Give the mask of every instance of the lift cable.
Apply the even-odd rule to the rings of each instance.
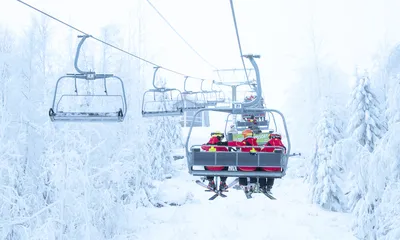
[[[202,56],[183,38],[181,34],[178,33],[178,32],[169,22],[160,12],[150,1],[151,0],[146,0],[148,3],[157,13],[167,24],[184,42],[192,51],[196,54],[206,63],[213,68],[217,70],[219,69],[213,65]]]
[[[234,9],[233,0],[230,0],[230,4],[233,18],[236,34],[238,45],[240,53],[242,63],[244,71],[245,71],[246,78],[248,83],[250,84],[249,77],[247,73],[247,69],[245,64],[243,54],[240,40],[239,33],[237,25],[235,13]]]
[[[192,78],[193,79],[202,80],[206,79],[204,78],[195,77],[167,68],[166,68],[155,63],[140,57],[121,48],[113,45],[100,39],[77,28],[53,16],[29,4],[24,2],[21,0],[16,0],[19,2],[40,13],[60,23],[85,35],[89,36],[95,40],[106,45],[124,53],[129,55],[138,59],[154,66],[176,74],[179,75]]]

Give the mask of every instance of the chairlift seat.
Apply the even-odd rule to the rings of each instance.
[[[186,92],[182,92],[180,98],[183,99],[183,104],[182,109],[185,111],[193,111],[201,109],[206,108],[207,104],[204,94],[202,92],[184,91]]]
[[[241,176],[254,177],[263,177],[280,178],[284,176],[287,165],[283,151],[265,152],[257,152],[255,155],[248,152],[203,152],[198,149],[198,147],[192,147],[191,158],[192,170],[192,174],[196,176],[226,176],[237,177]],[[281,169],[281,171],[253,171],[249,172],[233,171],[217,171],[197,170],[193,169],[194,166],[221,166],[250,167],[277,168]]]
[[[183,109],[176,109],[178,110],[164,111],[142,111],[142,117],[160,117],[177,116],[182,116],[183,114]]]
[[[249,122],[237,121],[237,127],[242,127],[247,128],[247,127],[255,125],[259,127],[267,127],[267,129],[269,125],[269,121],[257,121],[256,124],[255,124],[251,122]]]
[[[75,122],[122,122],[124,118],[123,114],[122,109],[116,112],[64,112],[62,111],[55,113],[52,107],[49,111],[49,115],[51,120],[54,121]]]
[[[181,93],[178,89],[160,88],[156,88],[154,89],[150,89],[146,91],[143,95],[142,110],[142,117],[150,117],[171,116],[179,116],[183,115],[183,101],[181,97]],[[179,99],[176,99],[172,96],[174,92],[177,95]]]

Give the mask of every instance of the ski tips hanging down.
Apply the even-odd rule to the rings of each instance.
[[[228,196],[222,193],[223,192],[228,192],[227,189],[228,189],[236,184],[239,180],[237,177],[234,181],[227,185],[227,187],[223,189],[214,189],[205,184],[201,181],[200,180],[196,180],[196,183],[201,186],[208,189],[206,191],[212,192],[216,193],[211,197],[209,199],[209,200],[213,200],[219,196],[223,197],[224,198]]]

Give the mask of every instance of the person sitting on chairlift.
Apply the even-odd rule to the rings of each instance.
[[[247,129],[242,132],[242,134],[244,138],[242,141],[234,141],[229,143],[229,146],[239,146],[242,152],[248,152],[251,154],[255,154],[255,153],[260,151],[260,147],[255,147],[253,146],[258,146],[257,140],[258,139],[254,137],[254,133],[251,129]],[[243,177],[239,178],[239,185],[244,187],[246,192],[247,190],[248,181],[247,183],[247,177]],[[240,166],[242,167],[237,167],[238,171],[242,171],[246,172],[250,171],[254,171],[258,168],[254,167],[244,167]],[[257,178],[250,178],[250,183],[253,184],[257,183]],[[250,147],[245,147],[247,146],[252,146]],[[250,191],[252,190],[251,188]]]
[[[206,151],[212,152],[221,151],[228,151],[228,147],[224,147],[228,145],[228,143],[226,142],[222,142],[223,137],[224,139],[224,134],[218,131],[216,132],[211,133],[211,137],[207,143],[202,145],[202,149]],[[206,170],[213,171],[228,171],[228,166],[204,166],[205,171]],[[209,181],[208,187],[209,187],[214,190],[216,189],[215,183],[214,180],[215,176],[207,176],[207,180]],[[224,190],[227,186],[226,182],[227,178],[228,177],[221,176],[220,179],[221,179],[220,183],[219,190]],[[219,146],[206,146],[208,145],[221,145]]]
[[[282,138],[280,134],[276,133],[272,133],[270,134],[269,135],[269,141],[263,146],[267,146],[260,151],[263,152],[273,152],[277,149],[282,149],[283,147],[283,152],[286,153],[286,148],[282,142],[281,140]],[[259,178],[259,182],[261,191],[265,191],[270,192],[274,184],[274,178]],[[283,170],[279,167],[263,167],[259,170],[266,171],[274,172],[278,171],[282,171]]]

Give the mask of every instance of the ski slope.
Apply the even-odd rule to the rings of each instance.
[[[142,209],[138,216],[139,228],[134,239],[159,240],[188,240],[237,239],[248,239],[255,240],[262,239],[285,240],[318,240],[351,240],[356,238],[352,236],[350,228],[352,220],[350,214],[328,212],[308,202],[308,187],[298,175],[298,169],[303,159],[293,158],[289,165],[290,169],[288,175],[283,179],[277,179],[272,191],[278,200],[271,200],[262,194],[253,194],[253,199],[247,199],[241,190],[231,189],[226,194],[227,198],[218,197],[212,201],[207,200],[214,194],[203,190],[206,190],[194,182],[200,177],[193,177],[187,173],[186,158],[174,162],[177,171],[173,174],[172,178],[160,183],[160,199],[166,202],[180,204],[182,206],[170,206],[159,208],[152,208]],[[202,142],[208,138],[206,131],[202,130],[200,134],[195,134],[196,138],[203,135]],[[228,183],[235,178],[228,178]]]

